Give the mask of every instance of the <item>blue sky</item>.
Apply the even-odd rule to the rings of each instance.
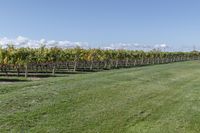
[[[154,45],[164,44],[168,45],[172,48],[177,49],[175,48],[183,49],[197,47],[195,48],[200,48],[200,0],[0,0],[0,37],[15,38],[19,36],[24,36],[33,40],[38,40],[44,38],[47,40],[69,40],[72,42],[87,42],[92,46],[98,47],[111,45],[128,44],[138,44],[156,46]]]

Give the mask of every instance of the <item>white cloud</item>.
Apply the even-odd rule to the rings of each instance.
[[[0,38],[0,44],[3,48],[7,47],[8,44],[12,44],[16,47],[18,48],[23,47],[39,48],[42,45],[44,45],[49,48],[53,47],[66,48],[73,48],[78,46],[82,48],[91,48],[89,44],[86,42],[74,42],[66,40],[62,41],[50,40],[43,39],[37,40],[32,40],[26,37],[20,36],[18,36],[18,37],[14,39],[10,39],[6,37]],[[105,46],[100,46],[100,48],[105,49],[117,49],[134,50],[141,50],[148,51],[153,49],[154,48],[163,50],[161,49],[165,49],[170,47],[166,44],[149,45],[145,44],[131,43],[111,43],[113,44],[103,45]]]
[[[89,46],[90,45],[86,42],[73,42],[65,40],[65,41],[48,40],[43,39],[39,40],[32,40],[28,38],[22,36],[18,36],[18,37],[14,39],[10,39],[6,37],[0,38],[0,44],[3,48],[7,47],[8,44],[11,44],[18,48],[23,47],[39,48],[42,45],[44,45],[49,48],[52,47],[69,48],[73,48],[78,46],[84,48],[88,48]]]
[[[163,48],[167,48],[169,47],[165,44],[151,45],[144,44],[132,43],[113,43],[107,46],[103,47],[103,49],[118,49],[133,50],[141,50],[148,51],[153,49],[156,48],[162,49]]]
[[[161,44],[160,47],[162,48],[166,48],[168,46],[165,44]]]
[[[179,47],[172,47],[169,45],[162,43],[164,44],[157,44],[152,47],[152,49],[157,49],[158,50],[171,52],[178,51],[183,51],[185,50],[181,50]]]
[[[154,48],[159,49],[165,49],[170,47],[166,44],[158,44],[154,46]]]

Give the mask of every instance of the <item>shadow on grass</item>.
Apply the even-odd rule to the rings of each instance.
[[[29,82],[29,80],[24,79],[10,78],[0,78],[0,83],[3,82]]]
[[[59,71],[54,73],[56,74],[54,75],[53,76],[51,72],[36,72],[38,73],[34,72],[30,72],[28,73],[28,77],[38,78],[42,78],[57,77],[64,77],[75,74],[84,74],[91,73],[91,72],[75,71],[76,72],[72,71],[64,72]],[[0,72],[0,77],[17,77],[22,78],[20,77],[25,77],[25,74],[24,73],[20,73],[18,76],[17,73],[11,72],[7,73],[9,74],[1,73]]]

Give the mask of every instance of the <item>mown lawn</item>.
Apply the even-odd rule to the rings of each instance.
[[[200,61],[186,62],[142,67],[107,71],[85,74],[66,75],[65,77],[59,77],[47,78],[33,81],[11,82],[0,82],[0,132],[35,132],[44,133],[48,132],[53,133],[98,133],[147,133],[200,133]]]

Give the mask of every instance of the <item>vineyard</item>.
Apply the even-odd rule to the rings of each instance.
[[[47,48],[43,46],[39,48],[16,48],[10,44],[7,48],[0,48],[0,64],[1,74],[5,75],[14,74],[18,76],[21,74],[27,77],[29,73],[50,73],[53,75],[58,72],[61,73],[72,71],[96,71],[113,69],[122,68],[128,68],[138,66],[169,63],[184,61],[195,60],[200,59],[200,53],[196,51],[188,52],[162,52],[158,50],[154,50],[147,52],[142,51],[124,50],[113,50],[91,49],[83,49],[78,47],[70,49],[63,49],[55,47],[53,48]]]

